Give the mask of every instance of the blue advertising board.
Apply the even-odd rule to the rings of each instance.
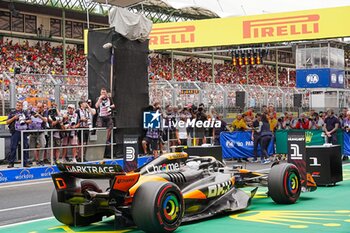
[[[51,166],[34,167],[28,168],[15,168],[0,170],[0,184],[3,183],[22,181],[34,180],[47,178],[51,178],[51,174],[59,172],[59,171],[56,165]],[[143,156],[145,157],[138,158],[138,167],[140,167],[146,163],[147,163],[153,159],[153,157],[147,156]],[[117,159],[113,160],[105,160],[105,164],[118,164],[121,166],[125,165],[124,164],[123,159]],[[87,162],[90,163],[94,163],[96,164],[100,162]]]
[[[234,159],[242,158],[246,158],[253,157],[254,145],[252,140],[251,139],[251,132],[225,132],[220,134],[220,143],[222,147],[222,155],[223,159],[227,159],[236,158]],[[268,154],[271,155],[274,153],[274,138],[272,138],[268,148]],[[260,147],[259,145],[258,152],[259,158],[261,154],[261,152]]]
[[[334,69],[330,69],[330,87],[337,88],[344,88],[345,78],[345,72],[344,70]]]
[[[344,80],[345,74],[344,70],[325,68],[320,68],[318,69],[297,69],[296,72],[296,87],[299,88],[326,88],[330,87],[337,88],[344,88]]]

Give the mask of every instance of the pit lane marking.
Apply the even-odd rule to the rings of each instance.
[[[25,206],[13,207],[14,208],[1,209],[0,212],[4,212],[16,210],[21,209],[36,207],[40,206],[49,205],[52,203],[50,202],[46,202],[44,203],[34,204]]]
[[[41,184],[48,183],[52,183],[52,182],[51,178],[50,180],[43,181],[39,181],[33,182],[33,181],[26,183],[22,183],[24,182],[15,184],[4,185],[0,185],[0,189],[6,188],[19,187],[31,185]]]
[[[31,223],[38,222],[42,221],[56,219],[53,217],[45,217],[47,218],[43,218],[32,220],[21,222],[11,224],[0,226],[0,229],[11,227],[16,226],[27,224]]]

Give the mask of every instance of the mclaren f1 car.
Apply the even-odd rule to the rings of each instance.
[[[268,173],[263,173],[246,170],[241,167],[228,167],[221,162],[210,156],[205,157],[189,156],[184,152],[175,152],[162,155],[132,172],[126,172],[118,165],[96,164],[58,164],[60,172],[52,175],[55,188],[52,195],[51,204],[53,213],[57,220],[67,225],[87,225],[99,221],[105,216],[115,215],[115,219],[124,220],[117,222],[135,224],[138,228],[146,232],[174,232],[182,222],[197,220],[210,217],[221,213],[230,212],[244,209],[248,207],[259,186],[267,186],[269,195],[277,204],[292,204],[298,200],[301,191],[312,191],[316,189],[316,185],[311,176],[308,176],[307,185],[302,188],[299,170],[295,165],[287,163],[273,165]],[[109,179],[109,188],[103,192],[92,179]],[[248,186],[253,187],[249,194],[241,189]]]

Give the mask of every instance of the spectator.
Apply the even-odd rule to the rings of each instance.
[[[338,129],[340,124],[338,119],[334,114],[334,113],[333,109],[328,109],[327,112],[327,116],[325,120],[324,129],[327,139],[327,143],[331,143],[334,145],[338,144],[337,143],[337,129]]]
[[[8,120],[6,122],[8,125],[11,135],[11,150],[8,161],[9,162],[8,167],[9,168],[13,168],[16,157],[17,148],[21,140],[21,131],[27,129],[29,124],[31,123],[30,116],[24,111],[23,110],[23,106],[22,102],[18,102],[17,101],[15,110],[11,112],[8,116]],[[29,163],[28,162],[29,153],[28,151],[24,151],[23,160],[24,167],[30,167]],[[27,134],[23,134],[23,146],[24,150],[29,148]]]
[[[244,119],[242,114],[240,113],[238,114],[237,114],[236,118],[232,123],[233,132],[234,131],[244,131],[248,129],[248,127]]]
[[[47,128],[47,124],[48,120],[47,118],[48,114],[44,109],[44,107],[43,103],[39,102],[36,107],[36,111],[33,111],[29,114],[31,114],[31,119],[32,123],[29,125],[29,129],[34,130],[39,130],[39,132],[31,132],[30,135],[29,140],[30,148],[39,148],[42,150],[38,150],[34,151],[34,158],[37,165],[44,165],[44,155],[43,157],[44,152],[43,148],[45,148],[46,142],[45,133],[43,130]]]
[[[105,88],[101,88],[100,95],[96,102],[95,106],[98,112],[97,122],[96,123],[97,127],[106,127],[108,128],[107,135],[107,142],[110,142],[111,132],[113,128],[112,110],[115,109],[115,105],[110,97],[108,97],[107,91]]]

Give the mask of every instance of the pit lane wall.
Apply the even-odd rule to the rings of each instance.
[[[51,174],[59,172],[59,171],[56,165],[52,165],[54,166],[46,166],[26,168],[15,168],[0,170],[0,184],[5,183],[18,182],[25,181],[51,178]],[[118,159],[114,160],[106,160],[105,163],[108,164],[117,164],[123,167],[124,164],[123,159]],[[139,167],[146,163],[150,158],[151,157],[146,156],[138,159],[138,165]],[[100,162],[89,162],[91,163],[89,164],[94,163],[96,164]]]

